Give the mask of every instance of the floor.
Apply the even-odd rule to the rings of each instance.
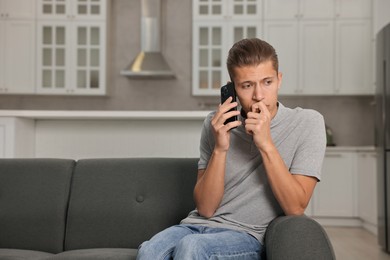
[[[330,239],[334,249],[336,256],[336,260],[367,260],[365,259],[374,260],[390,260],[390,255],[383,252],[378,244],[377,237],[371,233],[361,228],[337,227],[324,227]]]

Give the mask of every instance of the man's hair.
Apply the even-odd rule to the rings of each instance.
[[[277,55],[275,49],[268,43],[264,41],[257,38],[253,38],[251,39],[244,39],[239,41],[235,43],[229,51],[227,59],[227,68],[232,81],[234,77],[234,69],[238,67],[251,66],[256,66],[262,63],[267,61],[271,61],[272,65],[277,73],[279,64]]]

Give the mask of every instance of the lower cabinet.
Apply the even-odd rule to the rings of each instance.
[[[378,210],[377,199],[377,157],[375,152],[361,152],[357,154],[358,159],[357,163],[358,169],[357,173],[358,181],[358,214],[362,222],[363,227],[369,230],[373,233],[377,233],[377,214]]]
[[[321,180],[317,185],[309,205],[305,213],[313,218],[318,219],[320,223],[327,225],[363,226],[374,233],[376,232],[377,218],[376,172],[376,157],[374,151],[356,150],[346,149],[345,151],[331,148],[326,153],[324,160],[322,171]]]
[[[355,176],[356,168],[356,157],[354,152],[327,152],[324,160],[321,181],[317,186],[313,198],[313,215],[321,217],[357,217],[357,208],[356,187],[357,181]]]
[[[34,137],[35,139],[35,124],[33,119],[13,118],[0,118],[0,158],[11,158],[34,157],[35,148],[34,146],[35,142]]]

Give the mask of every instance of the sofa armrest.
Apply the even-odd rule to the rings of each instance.
[[[278,217],[271,222],[267,230],[265,237],[265,247],[267,258],[269,260],[283,260],[287,259],[292,260],[313,260],[311,259],[322,260],[335,259],[335,255],[330,241],[323,227],[316,221],[304,215],[302,216],[284,216]]]

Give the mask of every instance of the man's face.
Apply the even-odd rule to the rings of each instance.
[[[282,78],[282,74],[276,72],[272,65],[272,61],[267,61],[258,65],[241,67],[234,68],[234,80],[236,93],[243,109],[245,113],[252,111],[252,105],[261,101],[266,105],[271,114],[272,118],[276,115],[277,109],[277,102],[278,92]]]

